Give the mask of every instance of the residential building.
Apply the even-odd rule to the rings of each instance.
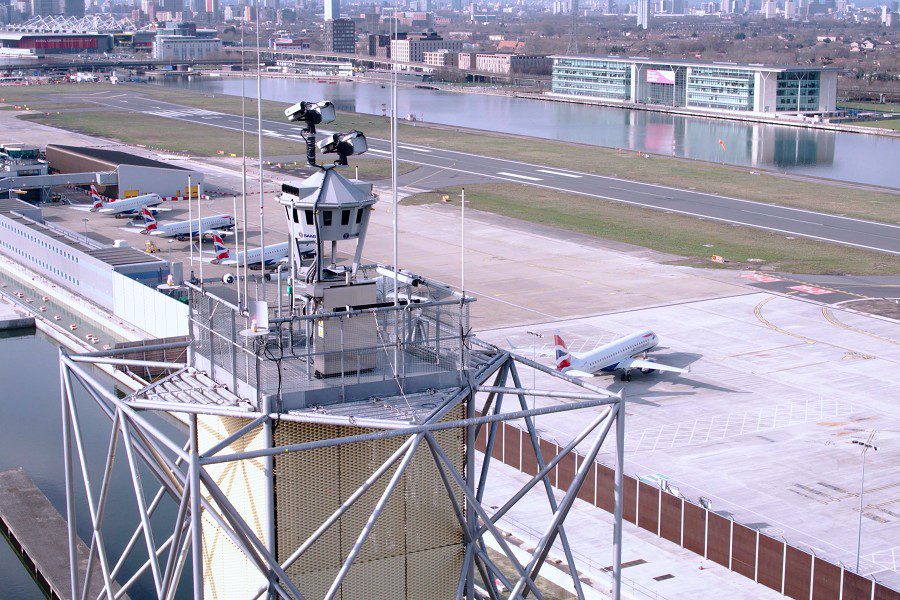
[[[702,112],[763,114],[771,116],[786,114],[817,114],[833,112],[836,107],[838,69],[825,67],[747,65],[734,63],[705,63],[696,61],[584,56],[553,56],[551,95],[676,108]]]
[[[457,55],[457,62],[458,68],[465,70],[476,70],[476,58],[477,54],[470,52],[459,52]]]
[[[427,51],[423,53],[425,65],[440,67],[457,67],[459,54],[446,49],[441,49],[434,51]]]
[[[462,41],[445,39],[432,31],[427,31],[422,33],[408,34],[405,39],[391,40],[391,57],[400,62],[424,62],[424,52],[445,49],[456,52],[462,50]]]
[[[325,22],[324,41],[324,50],[328,52],[346,53],[351,54],[356,53],[356,44],[355,25],[353,20],[348,18],[340,18],[331,20]]]

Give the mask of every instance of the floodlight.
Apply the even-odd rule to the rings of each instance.
[[[368,145],[365,136],[362,132],[354,130],[346,133],[336,133],[331,135],[320,141],[316,144],[319,150],[324,154],[335,153],[339,155],[337,164],[344,165],[348,164],[346,160],[348,156],[362,154],[368,150]]]

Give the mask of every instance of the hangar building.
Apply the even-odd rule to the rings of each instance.
[[[46,157],[51,173],[76,173],[114,171],[118,174],[118,184],[99,187],[100,193],[113,198],[127,198],[149,193],[155,193],[166,198],[180,198],[188,195],[189,180],[192,187],[192,195],[202,194],[203,172],[189,170],[172,164],[111,149],[94,147],[81,147],[53,144],[48,144],[46,148]]]

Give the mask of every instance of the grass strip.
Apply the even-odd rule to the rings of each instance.
[[[471,208],[507,217],[648,248],[682,257],[676,264],[707,267],[748,268],[800,274],[837,274],[882,275],[900,273],[900,258],[892,255],[718,222],[537,188],[527,188],[527,194],[521,183],[466,185],[466,199]],[[441,203],[445,194],[458,203],[460,187],[452,187],[409,197],[403,201],[408,204]],[[724,266],[711,261],[712,254],[722,256],[728,261]]]

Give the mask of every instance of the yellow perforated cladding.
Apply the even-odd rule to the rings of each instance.
[[[375,525],[347,577],[338,596],[341,600],[383,598],[427,599],[453,597],[462,565],[462,535],[450,502],[427,445],[422,442],[401,481]],[[275,458],[278,551],[280,560],[284,560],[404,442],[400,437],[280,455]],[[307,598],[322,598],[358,536],[396,469],[397,463],[365,494],[287,571]],[[275,432],[275,444],[281,445],[353,435],[370,431],[359,428],[281,422]],[[462,473],[464,459],[463,432],[459,428],[435,433],[443,449]],[[463,406],[457,406],[446,416],[447,421],[463,418]],[[464,507],[463,495],[456,491],[457,502]]]
[[[265,580],[253,564],[220,529],[215,521],[204,510],[203,517],[204,588],[206,598],[226,600],[237,598],[252,597]],[[266,512],[263,491],[265,487],[263,459],[253,459],[206,466],[206,470],[260,539],[266,544]],[[201,453],[246,424],[247,420],[229,417],[199,416],[198,421],[198,440]],[[264,448],[264,439],[261,426],[224,449],[223,453],[237,452]],[[206,499],[211,499],[203,488]]]

